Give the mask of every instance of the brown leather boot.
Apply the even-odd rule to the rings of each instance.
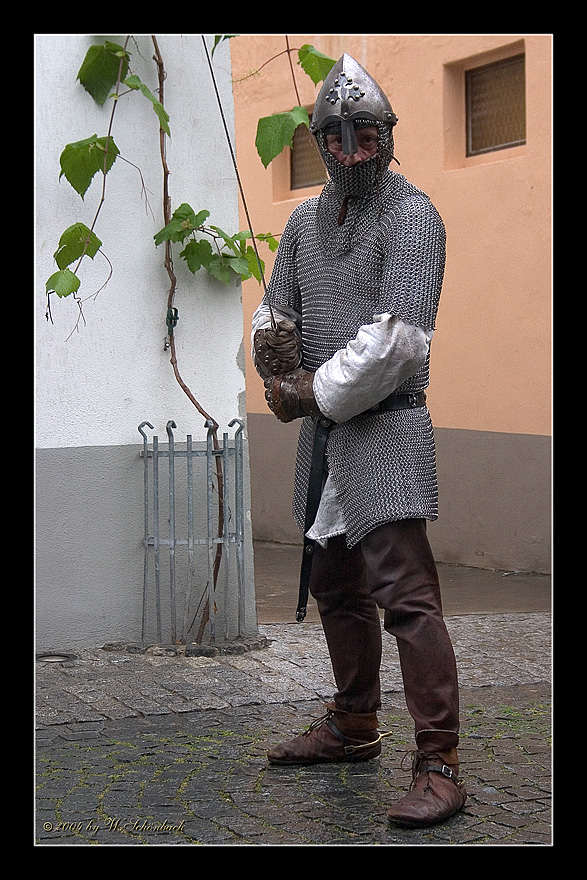
[[[269,761],[274,764],[303,764],[365,761],[379,756],[381,752],[381,735],[377,728],[377,713],[354,714],[339,710],[332,704],[327,704],[327,713],[312,723],[304,733],[290,741],[278,745],[270,749],[267,754]]]
[[[410,827],[426,827],[444,821],[463,807],[467,796],[464,782],[459,780],[458,775],[459,768],[456,748],[446,752],[427,753],[418,750],[414,754],[412,769],[412,781],[409,793],[395,804],[388,812],[389,822]]]

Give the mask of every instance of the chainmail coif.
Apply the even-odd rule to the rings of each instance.
[[[335,124],[317,132],[316,137],[318,146],[327,168],[331,182],[340,193],[340,197],[350,196],[354,198],[363,196],[372,190],[388,167],[393,157],[394,149],[394,143],[392,129],[389,124],[365,118],[354,120],[355,130],[370,126],[376,127],[378,134],[378,142],[376,155],[367,160],[351,166],[346,166],[339,162],[328,150],[326,139],[328,134],[336,131],[340,128]]]

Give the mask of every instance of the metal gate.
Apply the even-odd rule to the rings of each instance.
[[[236,638],[244,636],[245,624],[243,433],[244,423],[239,419],[233,419],[228,427],[238,426],[232,440],[224,432],[221,446],[218,441],[215,423],[206,420],[207,436],[205,443],[194,443],[190,434],[184,444],[177,444],[173,431],[177,426],[173,420],[166,422],[167,444],[160,444],[158,436],[153,436],[150,447],[145,428],[154,428],[147,420],[137,427],[143,438],[142,456],[144,461],[144,563],[142,629],[142,642],[146,642],[150,631],[154,631],[158,644],[164,643],[167,631],[172,644],[187,642],[190,633],[198,632],[195,641],[202,642],[205,630],[210,644],[214,645],[220,636],[228,642],[236,626]],[[223,632],[217,633],[220,618]]]

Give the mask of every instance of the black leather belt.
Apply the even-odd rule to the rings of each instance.
[[[369,415],[396,410],[421,407],[426,405],[426,395],[424,391],[401,394],[391,394],[378,404],[357,416],[356,418],[360,418],[364,416]]]
[[[311,463],[305,514],[303,552],[301,568],[298,604],[296,612],[296,621],[301,622],[305,619],[306,614],[313,554],[315,542],[307,537],[306,533],[314,523],[319,506],[323,486],[326,445],[330,429],[334,423],[327,418],[317,418]],[[426,393],[421,391],[416,393],[392,394],[378,404],[353,418],[358,419],[396,410],[409,409],[426,406]]]

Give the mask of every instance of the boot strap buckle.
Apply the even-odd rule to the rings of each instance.
[[[448,765],[444,764],[441,766],[427,766],[422,772],[436,772],[450,779],[460,788],[464,785],[464,780],[460,780]]]
[[[435,772],[439,773],[448,778],[453,778],[454,776],[453,772],[449,766],[445,764],[441,766],[435,765],[429,765],[419,771],[418,775],[423,772]]]

